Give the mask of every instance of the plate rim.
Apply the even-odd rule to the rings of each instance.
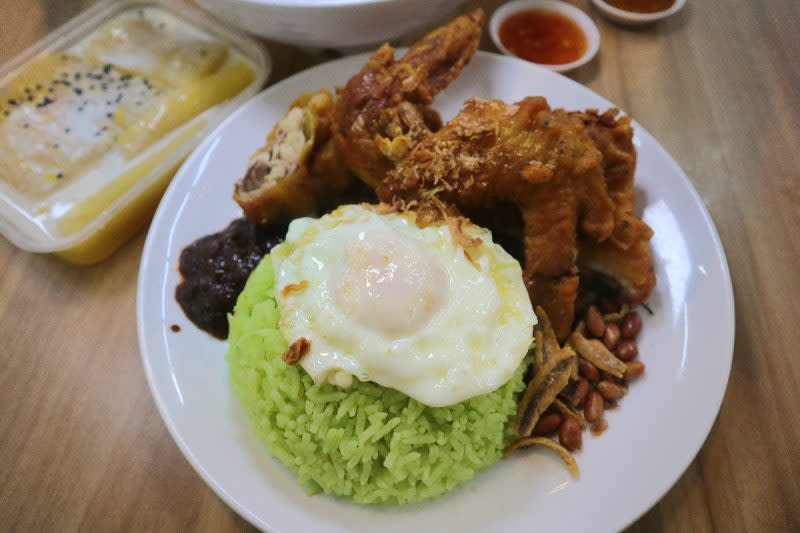
[[[238,118],[242,109],[280,89],[297,78],[310,75],[316,70],[324,70],[338,63],[345,63],[360,58],[366,60],[372,52],[365,52],[336,59],[312,66],[271,85],[238,106],[202,140],[181,165],[162,197],[148,229],[139,266],[136,295],[136,316],[139,350],[149,390],[164,424],[183,455],[212,491],[232,509],[254,526],[264,531],[278,531],[233,497],[200,462],[178,430],[157,387],[147,348],[144,305],[145,297],[146,274],[155,264],[155,234],[160,225],[178,213],[169,213],[165,207],[180,184],[190,178],[184,176],[184,170],[206,154],[221,130]],[[660,142],[645,128],[631,117],[638,135],[646,137],[655,149],[672,164],[674,173],[691,195],[705,224],[710,230],[713,252],[721,267],[721,278],[725,299],[721,308],[725,316],[721,316],[724,329],[731,331],[724,340],[725,376],[719,382],[719,392],[713,400],[714,407],[702,423],[704,436],[697,444],[682,466],[669,477],[670,481],[656,491],[647,505],[617,522],[617,529],[627,528],[651,509],[670,491],[694,461],[708,438],[718,417],[730,377],[735,345],[735,304],[732,280],[725,250],[716,226],[697,189],[678,163]],[[562,74],[514,57],[478,50],[475,55],[485,57],[489,60],[510,63],[512,67],[532,69],[545,76],[555,76],[583,91],[589,91],[604,101],[607,106],[622,109],[597,92]]]

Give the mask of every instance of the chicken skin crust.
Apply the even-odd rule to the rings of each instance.
[[[434,96],[456,78],[475,53],[479,43],[484,16],[482,9],[476,9],[433,31],[412,46],[400,60],[395,60],[393,48],[386,43],[376,51],[361,71],[351,78],[343,88],[338,89],[334,125],[336,147],[351,170],[367,184],[374,188],[380,184],[388,171],[420,141],[441,127],[441,118],[430,106]]]

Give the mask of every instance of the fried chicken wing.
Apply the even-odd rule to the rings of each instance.
[[[636,162],[636,152],[632,141],[633,131],[629,116],[617,117],[618,110],[610,109],[601,114],[594,110],[574,113],[584,124],[590,137],[603,156],[604,175],[609,196],[613,199],[615,210],[615,227],[610,239],[600,242],[583,236],[579,241],[578,263],[583,271],[601,275],[606,284],[611,283],[617,291],[622,294],[629,303],[636,304],[646,301],[655,285],[655,276],[649,244],[653,231],[633,213],[635,196],[634,177]]]
[[[590,176],[596,180],[600,171],[599,189],[604,192],[601,169],[601,155],[588,138],[580,121],[564,111],[552,111],[543,97],[529,97],[515,104],[507,105],[500,101],[471,99],[457,116],[439,131],[420,141],[386,178],[378,190],[379,199],[408,207],[431,201],[439,201],[466,211],[511,203],[521,211],[524,234],[524,275],[532,300],[547,312],[559,337],[563,339],[570,333],[578,284],[576,261],[576,235],[581,208],[582,182]]]
[[[603,155],[603,171],[608,193],[612,200],[616,210],[621,210],[625,212],[632,212],[634,207],[634,177],[636,165],[636,151],[633,142],[633,130],[630,117],[626,116],[617,117],[619,110],[612,108],[601,114],[595,109],[571,113],[583,122],[589,136]]]
[[[292,103],[286,115],[276,124],[268,136],[266,145],[251,156],[247,173],[235,186],[234,198],[242,208],[247,218],[256,223],[282,223],[297,217],[312,214],[338,198],[356,185],[357,181],[347,167],[337,151],[332,138],[331,123],[334,107],[333,98],[329,91],[322,89],[312,93],[305,94]]]
[[[631,214],[623,214],[617,223],[612,238],[600,243],[587,239],[580,239],[578,246],[578,262],[582,272],[602,275],[604,283],[620,295],[627,303],[635,305],[646,301],[655,286],[656,278],[649,243],[653,233],[652,229],[643,221]]]
[[[412,46],[404,57],[395,62],[393,48],[386,43],[376,51],[361,71],[349,80],[345,87],[338,90],[334,128],[337,147],[351,169],[370,186],[377,187],[388,171],[422,139],[441,127],[439,115],[429,107],[435,95],[457,77],[477,49],[484,17],[482,10],[477,9],[435,30]]]

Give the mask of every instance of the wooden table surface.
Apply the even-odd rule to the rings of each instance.
[[[624,108],[658,138],[687,172],[712,215],[725,247],[733,279],[737,314],[735,351],[729,385],[718,419],[696,459],[672,489],[632,527],[632,531],[800,531],[800,209],[800,3],[795,0],[752,1],[691,0],[679,15],[649,28],[634,30],[617,27],[599,17],[587,0],[575,1],[596,20],[603,38],[599,57],[571,76]],[[55,258],[20,251],[0,236],[0,529],[28,531],[185,530],[247,530],[251,527],[216,497],[184,459],[163,425],[146,384],[138,352],[134,307],[138,266],[144,239],[144,231],[106,262],[90,268],[71,267]],[[94,1],[4,0],[0,4],[0,63]],[[329,57],[269,43],[275,65],[272,82]],[[494,49],[486,36],[483,48]]]

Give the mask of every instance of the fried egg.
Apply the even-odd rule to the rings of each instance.
[[[355,379],[374,382],[400,391],[429,406],[447,406],[496,390],[510,379],[528,351],[536,321],[518,262],[493,242],[489,231],[467,223],[462,230],[481,242],[467,251],[455,241],[447,225],[417,226],[414,212],[382,214],[362,205],[346,205],[319,219],[303,218],[291,222],[285,242],[273,249],[271,255],[275,270],[275,294],[280,313],[280,329],[289,344],[304,337],[311,345],[299,363],[317,384],[329,382],[341,387],[349,387]]]

